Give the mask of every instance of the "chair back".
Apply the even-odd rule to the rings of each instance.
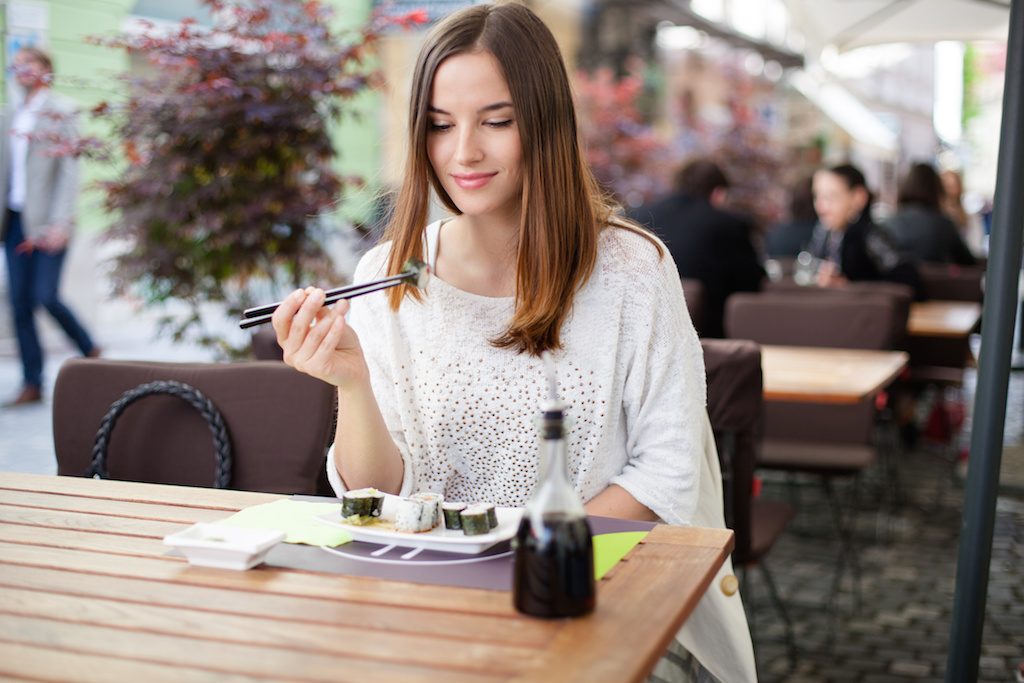
[[[685,303],[692,322],[699,336],[703,336],[704,313],[705,307],[705,289],[704,285],[700,280],[688,278],[681,278],[680,282],[684,293]]]
[[[728,299],[726,310],[726,332],[730,338],[751,340],[761,344],[863,349],[885,349],[894,347],[897,305],[890,296],[870,296],[851,293],[843,295],[833,293],[803,294],[773,292],[756,294],[735,294]]]
[[[920,263],[918,269],[928,299],[952,301],[966,301],[982,303],[983,299],[983,283],[985,272],[983,268],[975,266],[960,266],[952,264]]]
[[[753,476],[763,417],[763,385],[760,347],[755,343],[743,340],[724,340],[706,339],[702,342],[707,379],[708,413],[717,444],[722,473],[726,523],[735,533],[734,559],[740,563],[749,556],[752,534],[751,511],[753,491]]]
[[[302,374],[280,362],[202,363],[176,363],[76,359],[65,362],[56,381],[53,410],[55,447],[60,475],[84,476],[91,465],[93,448],[103,419],[114,402],[127,392],[146,384],[170,381],[186,384],[207,397],[222,417],[233,450],[229,488],[280,493],[323,493],[326,450],[332,440],[335,393],[331,386]],[[142,396],[124,408],[107,437],[105,467],[113,479],[211,487],[215,479],[215,450],[210,427],[199,410],[178,396],[160,393]]]

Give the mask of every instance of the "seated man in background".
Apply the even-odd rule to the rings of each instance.
[[[725,301],[734,292],[758,291],[765,274],[751,241],[753,223],[745,217],[724,209],[729,181],[718,165],[709,160],[697,159],[686,164],[676,176],[676,191],[670,196],[632,211],[630,217],[651,229],[665,242],[682,278],[701,280],[705,290],[704,321],[700,336],[718,338],[724,337],[723,322]]]

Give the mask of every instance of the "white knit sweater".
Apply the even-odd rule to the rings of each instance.
[[[561,397],[568,403],[572,426],[568,442],[570,479],[583,500],[589,500],[610,484],[618,484],[667,523],[690,524],[695,513],[703,454],[706,393],[702,351],[688,314],[675,265],[667,254],[660,258],[651,241],[626,229],[613,227],[603,230],[595,272],[578,294],[562,330],[562,349],[554,353]],[[406,466],[401,493],[432,490],[454,500],[482,500],[508,506],[524,505],[537,482],[539,443],[535,420],[546,391],[541,359],[492,346],[489,341],[505,330],[514,310],[513,299],[471,295],[433,276],[420,303],[406,298],[397,313],[390,310],[383,292],[353,299],[348,320],[359,336],[367,360],[376,399]],[[390,244],[378,245],[357,266],[355,282],[366,281],[383,275]],[[427,227],[427,261],[434,264],[441,221]],[[345,490],[330,453],[327,472],[337,493]]]

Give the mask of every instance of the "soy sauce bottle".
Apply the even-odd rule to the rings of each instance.
[[[579,616],[591,612],[595,605],[596,591],[594,573],[592,535],[582,503],[568,480],[565,429],[565,405],[558,401],[552,380],[552,396],[543,405],[539,422],[541,427],[541,462],[543,470],[539,484],[527,504],[514,541],[515,555],[513,586],[514,605],[519,611],[534,616],[550,618]]]

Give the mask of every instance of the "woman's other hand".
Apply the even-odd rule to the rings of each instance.
[[[303,290],[296,290],[280,304],[271,318],[278,342],[284,351],[283,359],[289,365],[304,373],[341,388],[367,380],[368,372],[358,337],[344,319],[350,304],[344,299],[332,307],[324,307],[325,294],[322,289],[310,287]]]

